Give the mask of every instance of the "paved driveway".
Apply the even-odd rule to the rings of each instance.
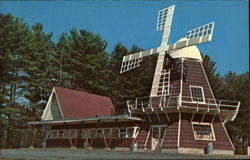
[[[0,159],[11,159],[34,160],[65,160],[88,159],[131,159],[186,159],[246,159],[250,158],[250,157],[246,156],[225,156],[205,155],[183,155],[162,153],[152,152],[136,152],[120,151],[110,150],[92,149],[94,150],[88,149],[79,149],[57,148],[36,148],[34,149],[24,148],[22,149],[4,149],[0,150]]]

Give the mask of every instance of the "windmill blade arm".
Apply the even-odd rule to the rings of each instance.
[[[152,55],[158,53],[158,48],[154,48],[146,50],[143,51],[128,55],[123,57],[120,73],[123,73],[130,70],[140,66],[141,61],[142,63],[143,57],[144,57]]]
[[[140,66],[141,61],[142,63],[143,57],[149,56],[160,52],[172,51],[173,50],[179,49],[193,45],[201,44],[212,40],[212,34],[209,34],[209,35],[191,39],[187,39],[187,40],[171,44],[162,46],[160,47],[147,50],[136,53],[129,55],[123,57],[122,65],[121,68],[120,73],[123,73],[130,70]]]
[[[210,22],[210,23],[204,25],[191,30],[187,32],[187,34],[186,38],[188,38],[190,40],[195,39],[201,37],[207,36],[211,37],[212,40],[212,37],[214,29],[214,22]]]
[[[211,41],[212,40],[212,36],[210,35],[208,36],[203,36],[198,38],[190,39],[192,40],[187,39],[187,40],[175,43],[161,47],[160,47],[156,50],[159,52],[171,51],[177,49],[179,49],[193,45],[201,44],[207,42]]]

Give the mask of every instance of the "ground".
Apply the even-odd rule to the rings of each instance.
[[[248,156],[232,156],[198,155],[183,155],[162,153],[152,152],[139,152],[117,151],[113,150],[91,149],[93,150],[87,149],[79,149],[57,148],[36,148],[34,149],[25,148],[21,149],[1,149],[0,152],[0,159],[3,160],[3,159],[10,160],[16,159],[25,160],[57,160],[62,159],[66,160],[87,159],[139,159],[249,159],[250,157]]]

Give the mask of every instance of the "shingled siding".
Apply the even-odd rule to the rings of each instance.
[[[209,98],[210,100],[211,98],[210,103],[215,103],[212,92],[209,87],[209,82],[207,81],[205,73],[202,68],[203,68],[202,62],[198,62],[189,60],[185,60],[184,63],[187,69],[186,70],[186,75],[183,80],[183,85],[182,94],[183,98],[181,98],[185,101],[191,101],[191,100],[190,86],[202,86],[203,88],[204,96],[207,103]],[[188,104],[186,103],[184,103],[181,105],[188,106]],[[210,106],[210,108],[216,108],[215,104],[214,106]],[[206,107],[206,105],[200,105],[200,107]],[[190,97],[190,98],[186,98],[189,97]]]
[[[137,142],[138,146],[138,148],[144,148],[144,146],[146,142],[147,136],[150,131],[150,123],[144,123],[140,131],[139,130],[139,134],[137,136],[135,141]],[[148,139],[148,140],[150,139],[151,142],[151,138]]]
[[[165,134],[165,136],[162,144],[162,148],[176,148],[177,146],[178,130],[178,122],[178,121],[171,124],[168,125],[167,130]]]
[[[181,121],[180,142],[180,147],[189,148],[197,148],[204,149],[210,141],[211,142],[213,143],[213,148],[216,149],[229,150],[233,150],[233,148],[231,144],[221,123],[222,122],[216,121],[213,124],[213,125],[216,141],[197,140],[195,140],[192,128],[192,123],[189,121],[191,120],[183,120]]]

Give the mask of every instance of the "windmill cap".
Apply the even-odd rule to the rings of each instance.
[[[202,57],[199,50],[196,45],[191,45],[193,46],[190,46],[179,49],[176,50],[171,53],[170,54],[171,57],[175,59],[182,58],[190,59],[201,60],[202,62]],[[180,42],[188,40],[187,38],[181,38],[181,39],[176,42]]]

